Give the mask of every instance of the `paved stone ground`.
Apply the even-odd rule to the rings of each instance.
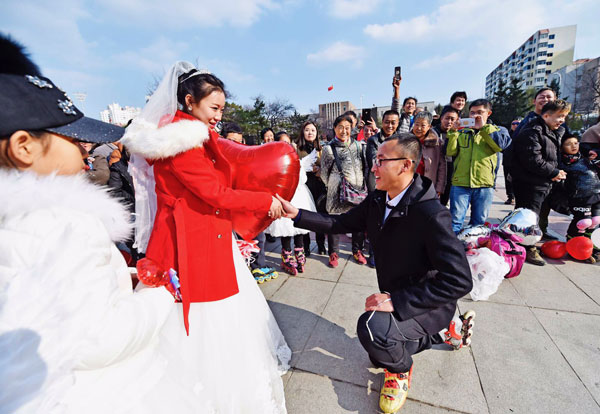
[[[460,310],[475,309],[477,314],[472,347],[456,351],[430,350],[415,356],[412,386],[403,413],[600,413],[600,265],[591,265],[566,259],[552,261],[542,268],[526,264],[520,276],[503,282],[498,291],[487,301],[473,302],[468,295],[458,302]],[[356,321],[364,308],[364,298],[377,291],[375,270],[355,263],[350,254],[350,245],[347,238],[341,245],[340,264],[335,270],[327,267],[327,257],[316,254],[316,243],[304,274],[294,277],[281,272],[279,279],[260,285],[293,352],[292,369],[284,378],[287,405],[289,414],[330,413],[377,413],[382,371],[372,366],[356,337]],[[503,218],[513,207],[504,205],[504,188],[497,188],[490,216],[490,220]],[[555,233],[564,234],[570,218],[552,214],[550,228]],[[268,263],[275,267],[279,265],[279,243],[267,243]]]

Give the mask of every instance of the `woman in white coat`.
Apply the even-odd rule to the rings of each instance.
[[[184,386],[165,376],[166,359],[178,356],[159,354],[156,345],[159,331],[174,305],[173,296],[164,288],[147,288],[133,293],[130,273],[114,243],[127,238],[130,232],[129,213],[103,189],[88,182],[82,174],[86,153],[78,142],[113,142],[121,137],[123,129],[84,117],[67,95],[49,80],[36,73],[37,68],[30,62],[24,66],[15,65],[13,72],[0,75],[0,413],[150,413],[169,412],[171,407],[178,412],[204,412],[197,402],[186,407],[195,384]]]

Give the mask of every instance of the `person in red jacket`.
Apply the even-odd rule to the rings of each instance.
[[[187,62],[177,62],[158,87],[139,118],[129,128],[124,143],[134,155],[141,156],[151,164],[155,181],[156,213],[146,252],[146,259],[152,261],[160,269],[177,271],[180,283],[181,305],[166,324],[164,344],[169,351],[180,354],[190,380],[203,386],[198,398],[208,398],[216,412],[233,413],[252,407],[252,412],[285,413],[282,382],[277,367],[286,369],[291,353],[262,295],[242,258],[233,236],[232,211],[247,211],[276,219],[282,216],[282,204],[269,193],[232,189],[233,172],[218,144],[218,135],[214,128],[221,119],[225,104],[225,86],[216,76],[198,70]],[[236,391],[224,389],[234,371],[237,379]],[[257,393],[255,389],[256,383],[267,389]]]

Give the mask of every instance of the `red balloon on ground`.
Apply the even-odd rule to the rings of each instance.
[[[566,243],[556,240],[552,240],[554,241],[549,241],[543,244],[541,248],[541,251],[543,255],[549,258],[555,259],[559,259],[565,256],[567,252]]]
[[[571,239],[566,243],[566,248],[568,253],[574,258],[578,260],[586,260],[592,256],[593,250],[593,245],[592,241],[588,238],[584,236],[579,236]]]
[[[224,139],[219,139],[218,143],[222,152],[231,165],[233,177],[233,189],[268,192],[273,195],[278,194],[288,201],[292,199],[299,181],[300,168],[299,157],[292,146],[284,142],[274,142],[258,146],[248,146]],[[255,237],[273,221],[265,214],[259,217],[251,212],[239,212],[232,212],[232,222],[234,231],[247,241]]]

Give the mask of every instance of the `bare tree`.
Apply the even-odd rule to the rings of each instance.
[[[271,128],[274,128],[278,126],[283,123],[283,121],[287,120],[292,113],[295,109],[294,105],[283,99],[277,98],[272,101],[267,103],[265,112],[265,116]]]
[[[588,89],[589,94],[591,103],[590,108],[591,110],[596,112],[600,111],[600,64],[594,68],[590,68],[585,74],[584,83]]]

